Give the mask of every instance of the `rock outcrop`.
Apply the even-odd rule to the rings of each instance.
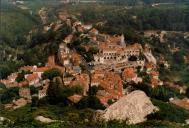
[[[4,124],[14,124],[14,122],[9,119],[5,117],[0,117],[0,125],[2,124],[6,125]]]
[[[38,116],[34,119],[43,123],[49,123],[56,122],[56,120],[52,120],[52,119],[41,116]]]
[[[43,24],[46,24],[48,21],[49,17],[48,16],[48,12],[46,8],[44,7],[40,9],[38,13],[41,19]]]
[[[123,121],[129,124],[136,124],[142,122],[146,120],[146,116],[159,110],[156,106],[154,106],[150,100],[150,98],[142,91],[136,90],[138,91],[134,91],[118,100],[118,101],[110,106],[105,110],[104,111],[98,110],[95,115],[94,118],[95,121],[107,121],[114,120]]]

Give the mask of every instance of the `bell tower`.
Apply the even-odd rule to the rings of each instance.
[[[124,47],[126,47],[125,38],[123,33],[121,36],[121,40],[120,44]]]

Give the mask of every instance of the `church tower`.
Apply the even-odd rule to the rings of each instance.
[[[121,42],[120,42],[123,47],[126,47],[125,38],[123,33],[121,36]]]

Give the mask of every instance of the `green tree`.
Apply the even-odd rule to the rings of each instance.
[[[94,95],[95,96],[98,91],[98,87],[96,86],[92,86],[91,89],[91,95]]]
[[[184,64],[184,60],[183,53],[181,52],[177,52],[173,54],[174,62],[178,64],[179,65],[180,65]]]
[[[4,79],[5,78],[11,73],[11,69],[7,66],[3,65],[0,65],[0,79]]]
[[[11,102],[14,98],[15,99],[19,98],[19,88],[17,87],[12,87],[14,88],[7,89],[4,91],[1,97],[1,101],[3,104]]]
[[[67,97],[71,96],[75,94],[79,94],[82,95],[83,93],[83,88],[80,86],[79,85],[77,86],[70,87],[64,86],[60,83],[57,81],[53,81],[51,80],[49,87],[47,91],[48,96],[47,98],[50,104],[59,104],[68,105],[69,102],[68,101]]]
[[[167,87],[161,86],[154,88],[153,89],[150,85],[144,84],[136,84],[138,85],[133,85],[135,88],[143,91],[150,97],[153,98],[167,102],[171,97],[175,97],[184,98],[184,96],[178,92],[174,90]]]
[[[61,28],[61,29],[56,32],[55,40],[58,41],[62,41],[65,37],[71,33],[71,28],[66,24],[64,24]]]
[[[52,80],[54,77],[61,76],[61,73],[58,69],[54,68],[55,69],[51,69],[46,71],[42,74],[42,78],[44,79],[48,79]]]
[[[2,83],[0,83],[0,91],[2,89],[6,89],[6,86]]]
[[[31,95],[36,94],[38,93],[38,89],[37,88],[33,86],[29,86],[31,94]]]
[[[103,106],[98,98],[94,96],[89,96],[82,98],[78,103],[76,106],[80,109],[88,108],[97,109],[104,109],[104,106]]]
[[[189,113],[184,109],[175,105],[168,103],[163,102],[158,100],[152,99],[153,104],[159,108],[161,110],[159,111],[158,112],[148,116],[148,119],[163,120],[174,122],[181,123],[185,123],[185,120],[189,118]]]
[[[108,101],[108,105],[112,105],[114,103],[112,99],[109,99]]]
[[[17,82],[20,82],[25,80],[25,74],[23,70],[22,72],[18,73],[18,75],[16,79]]]
[[[39,101],[38,96],[33,96],[32,99],[31,107],[38,107]]]
[[[52,104],[58,104],[61,100],[61,96],[60,83],[57,81],[54,82],[52,81],[51,80],[47,91],[48,99],[49,103]]]
[[[186,91],[186,95],[189,99],[189,86]]]

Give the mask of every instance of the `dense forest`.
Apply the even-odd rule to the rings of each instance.
[[[122,4],[134,6],[135,5],[142,5],[146,4],[149,5],[147,4],[162,3],[188,3],[188,0],[100,0],[98,1],[102,1],[106,3],[113,4],[122,5]]]
[[[120,10],[113,9],[115,10],[108,10],[97,13],[96,10],[91,10],[89,9],[88,11],[84,10],[80,13],[82,13],[81,18],[84,22],[103,21],[107,21],[106,24],[108,26],[113,26],[120,29],[124,27],[124,28],[128,28],[129,27],[133,29],[140,30],[154,30],[154,29],[158,30],[179,31],[188,31],[189,29],[189,6],[179,5],[178,6],[160,7],[156,8],[150,7],[143,9],[145,8],[139,8],[125,9],[124,7],[119,9]]]

